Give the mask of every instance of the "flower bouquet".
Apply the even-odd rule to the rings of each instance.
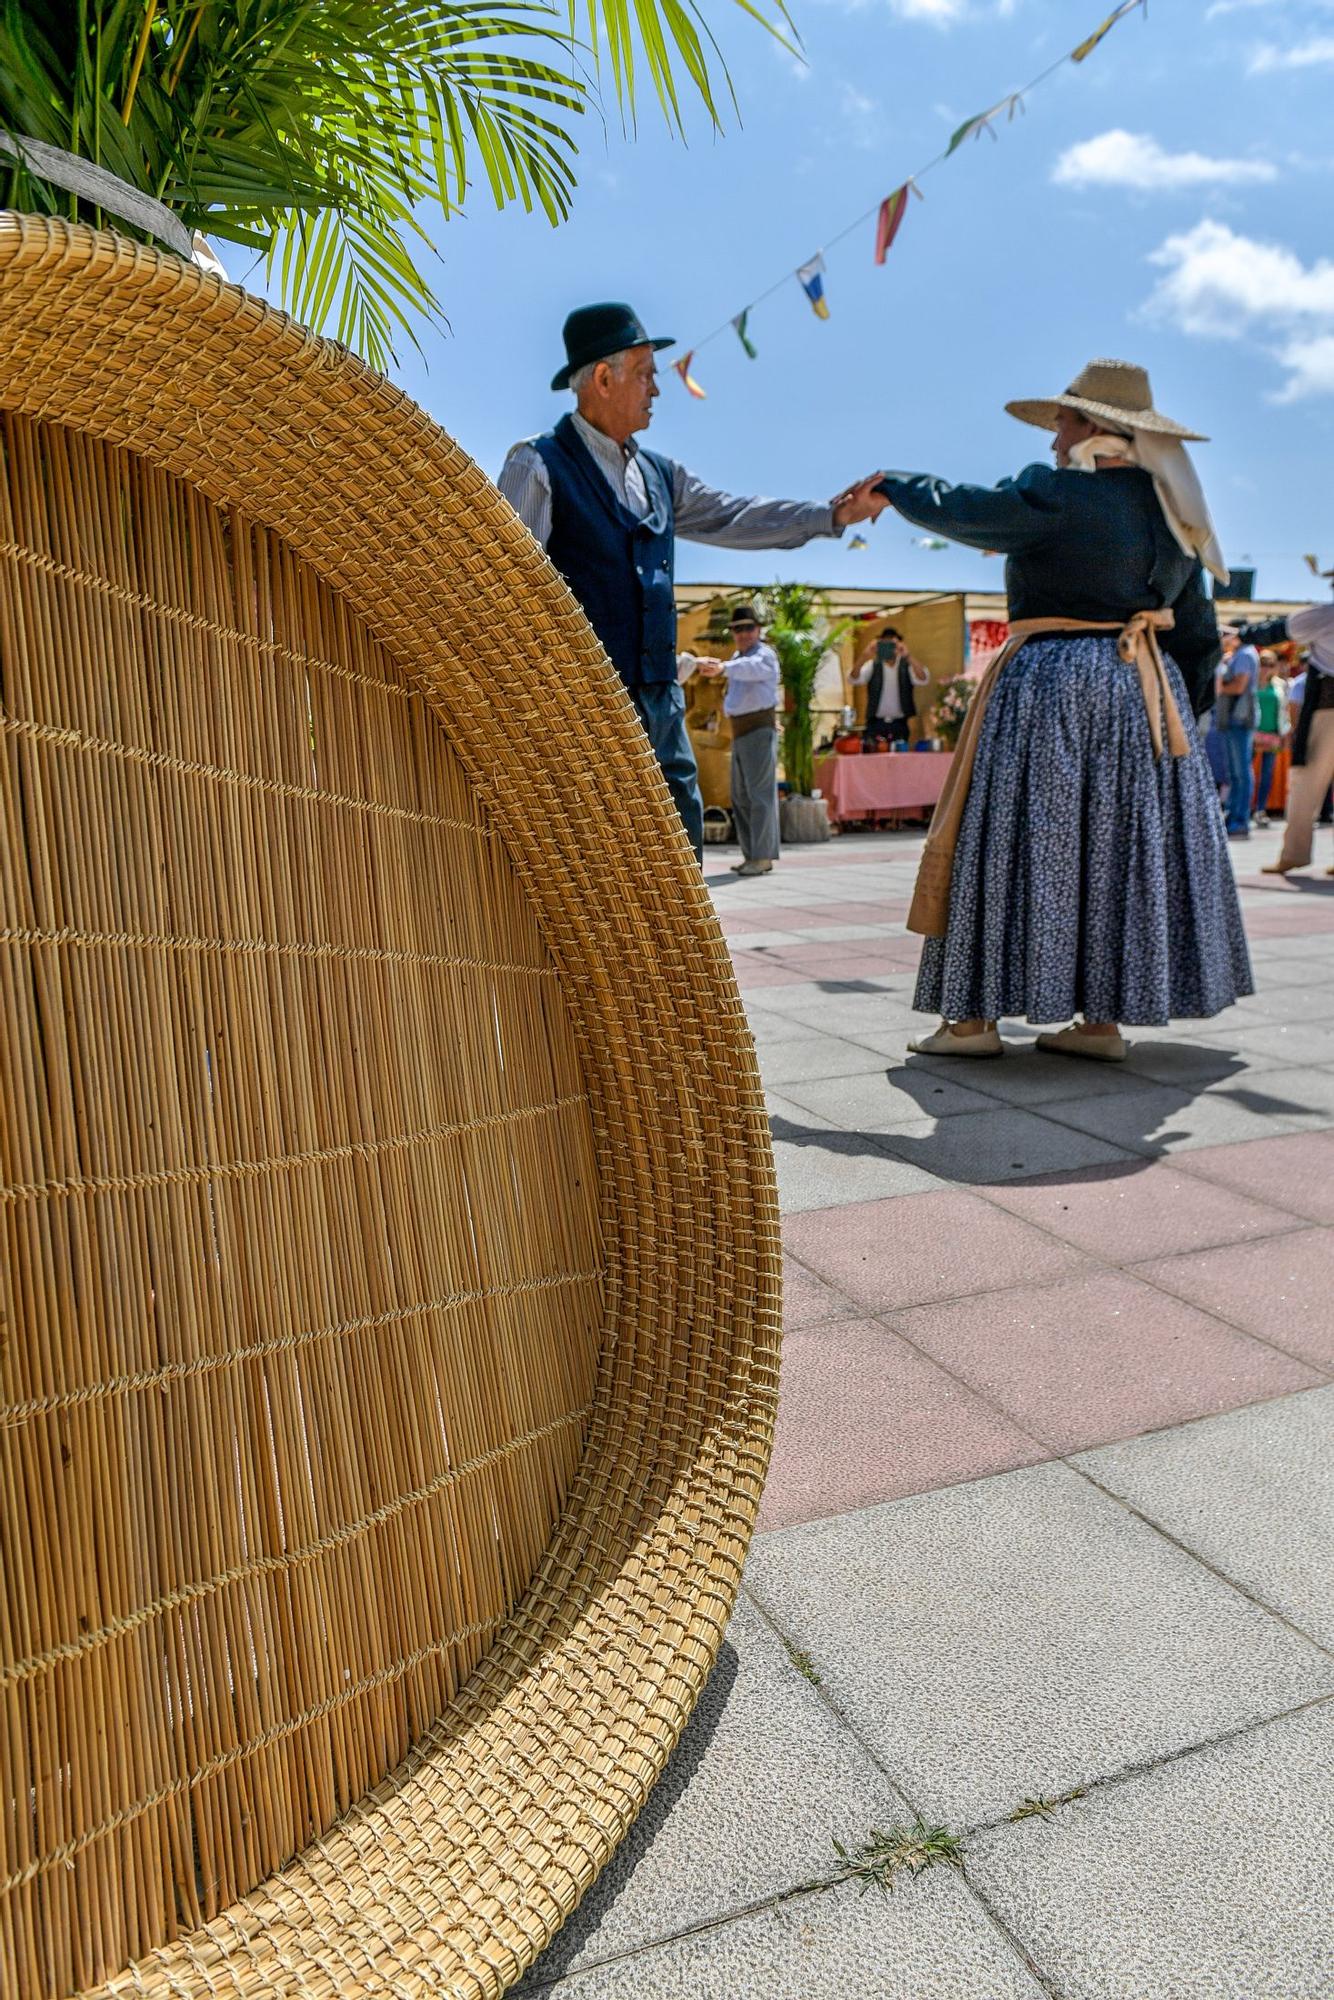
[[[953,749],[957,743],[977,683],[960,675],[945,683],[939,692],[933,711],[933,727],[946,749]]]

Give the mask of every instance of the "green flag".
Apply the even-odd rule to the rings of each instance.
[[[748,335],[747,326],[749,307],[732,319],[731,323],[748,358],[753,360],[757,358],[757,350]]]

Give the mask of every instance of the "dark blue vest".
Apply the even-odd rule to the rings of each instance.
[[[627,687],[676,682],[676,619],[673,584],[674,514],[671,473],[668,462],[643,449],[637,454],[651,506],[642,521],[622,504],[568,416],[533,444],[547,469],[552,497],[552,525],[547,554],[565,578]]]

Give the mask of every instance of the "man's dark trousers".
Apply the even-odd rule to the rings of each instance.
[[[697,859],[702,863],[703,829],[703,805],[699,788],[697,763],[685,723],[685,696],[679,684],[674,681],[656,684],[642,684],[628,690],[678,810]]]

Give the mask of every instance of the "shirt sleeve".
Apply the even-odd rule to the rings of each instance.
[[[875,665],[874,656],[853,672],[851,676],[851,685],[856,686],[862,686],[869,683]]]
[[[549,543],[552,524],[552,506],[549,476],[544,461],[531,444],[521,443],[512,447],[506,458],[497,482],[498,489],[543,548]]]
[[[1221,656],[1215,607],[1205,591],[1203,567],[1197,562],[1173,605],[1174,627],[1162,637],[1162,647],[1176,663],[1185,682],[1194,715],[1201,716],[1215,699],[1215,678]]]
[[[1300,608],[1289,615],[1286,621],[1287,631],[1291,638],[1301,643],[1310,643],[1319,639],[1334,640],[1334,604],[1315,604]]]
[[[831,505],[822,503],[735,496],[709,486],[676,462],[672,467],[676,533],[701,543],[740,549],[796,548],[819,536],[838,537],[843,531],[834,525]]]
[[[738,686],[746,683],[771,680],[775,672],[780,671],[777,655],[768,645],[762,643],[755,648],[753,653],[736,655],[724,664],[729,685]]]
[[[1010,555],[1031,549],[1050,538],[1059,518],[1060,506],[1051,469],[1034,464],[1019,475],[996,486],[953,485],[927,474],[887,473],[876,485],[901,515],[916,526],[970,546]]]

